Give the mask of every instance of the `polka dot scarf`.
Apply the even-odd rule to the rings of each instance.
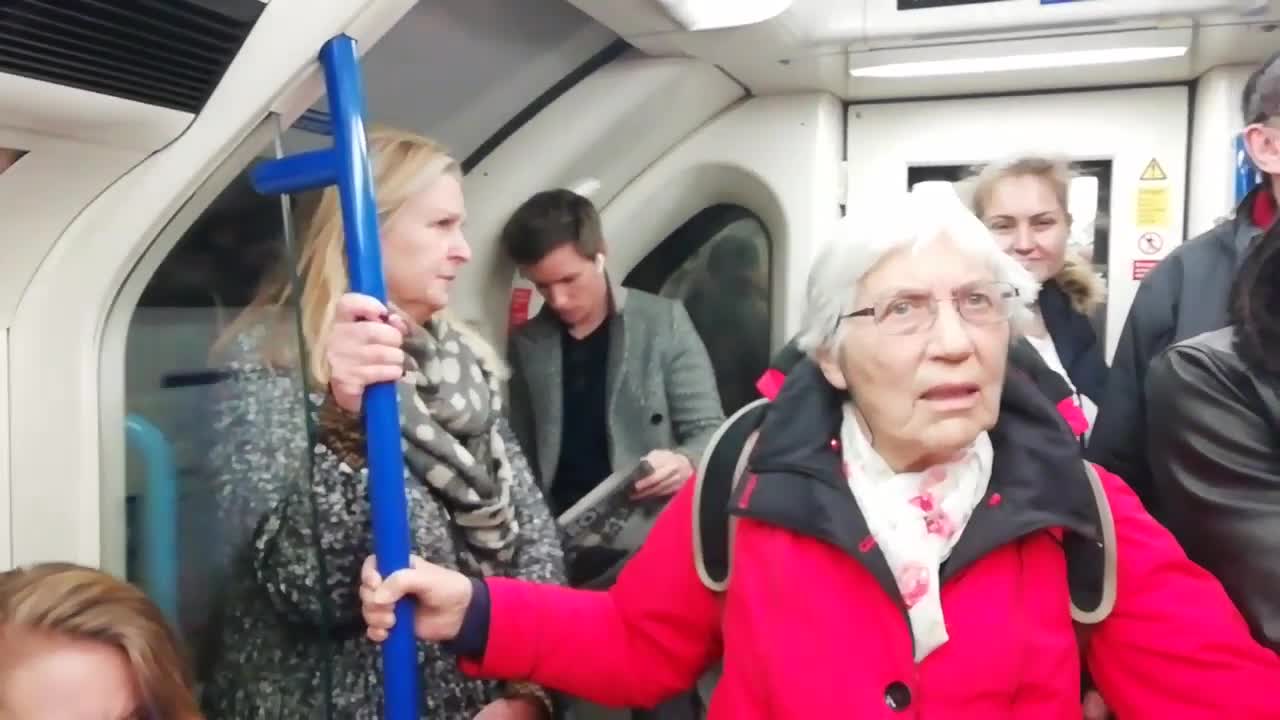
[[[497,422],[503,411],[499,374],[471,344],[471,340],[442,319],[433,319],[424,327],[413,327],[403,346],[406,354],[404,378],[398,384],[403,448],[408,474],[433,490],[461,532],[477,570],[487,575],[513,558],[518,527],[511,500],[512,470]]]
[[[915,660],[919,662],[948,640],[940,598],[940,565],[949,555],[974,510],[986,492],[990,476],[993,453],[989,436],[982,432],[970,447],[957,453],[951,461],[928,468],[922,472],[895,473],[872,447],[851,405],[846,404],[841,432],[841,447],[849,484],[871,534],[892,572],[906,607],[915,643]]]

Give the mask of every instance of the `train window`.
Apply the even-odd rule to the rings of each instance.
[[[1112,160],[1083,160],[1071,163],[1074,174],[1068,193],[1068,210],[1073,219],[1070,244],[1080,256],[1092,263],[1094,269],[1105,283],[1109,275],[1109,229],[1107,221],[1110,209]],[[967,202],[971,199],[972,189],[971,185],[975,170],[974,166],[945,165],[941,166],[916,166],[908,168],[908,186],[913,187],[919,183],[943,181],[952,183],[959,195]],[[1096,311],[1091,319],[1098,337],[1105,337],[1106,305],[1105,301]]]
[[[724,410],[729,414],[756,398],[755,382],[768,366],[770,346],[771,309],[771,241],[763,222],[747,209],[734,205],[717,205],[701,211],[665,239],[632,270],[623,284],[683,302],[710,356]]]
[[[280,577],[319,557],[319,547],[282,537],[298,503],[309,504],[312,395],[308,395],[291,278],[293,241],[291,201],[257,195],[249,183],[248,166],[265,157],[274,139],[293,147],[320,144],[298,139],[292,130],[281,139],[270,118],[194,196],[139,264],[111,314],[127,316],[124,374],[125,507],[104,506],[104,513],[124,512],[124,574],[144,589],[182,630],[195,658],[203,693],[222,692],[217,717],[244,716],[227,705],[227,684],[250,681],[235,674],[236,653],[253,652],[260,635],[280,631],[276,628],[254,627],[241,621],[247,598],[278,603],[302,613],[310,603],[325,603],[323,592],[284,588]]]
[[[0,147],[0,173],[4,172],[18,162],[27,152],[17,149]]]

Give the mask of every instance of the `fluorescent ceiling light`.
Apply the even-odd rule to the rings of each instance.
[[[570,184],[567,188],[572,192],[583,197],[590,198],[598,191],[601,186],[601,182],[598,178],[592,177],[584,177]]]
[[[749,25],[772,19],[790,8],[793,0],[658,0],[667,13],[679,24],[690,31],[710,30]]]
[[[1129,62],[1178,57],[1186,54],[1187,46],[1156,46],[1152,47],[1128,47],[1032,54],[1021,54],[992,57],[981,57],[883,64],[851,69],[850,74],[856,77],[889,78],[923,77],[1055,68]]]

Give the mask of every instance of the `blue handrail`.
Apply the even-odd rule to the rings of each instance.
[[[1246,150],[1243,133],[1239,133],[1234,140],[1234,166],[1235,170],[1234,185],[1234,192],[1235,200],[1234,205],[1238,205],[1244,198],[1261,180],[1261,174],[1253,164]]]
[[[178,477],[171,446],[162,432],[141,416],[130,413],[126,418],[126,440],[143,456],[145,467],[145,480],[140,502],[141,528],[140,536],[141,584],[143,589],[176,628],[178,621],[178,575],[179,571],[178,534]]]
[[[333,127],[334,147],[280,158],[260,164],[251,175],[255,188],[262,194],[290,193],[337,184],[341,203],[351,290],[387,302],[380,249],[378,220],[364,124],[365,102],[355,40],[343,34],[325,43],[318,57],[323,66]],[[384,576],[409,566],[410,542],[397,396],[393,382],[367,387],[363,401],[366,433],[374,548],[379,570]],[[405,599],[396,606],[396,626],[382,647],[384,669],[384,717],[388,720],[418,720],[419,700],[417,654],[411,600]]]

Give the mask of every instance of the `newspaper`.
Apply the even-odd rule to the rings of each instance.
[[[613,473],[556,519],[563,539],[570,586],[596,588],[608,587],[626,562],[640,547],[659,514],[670,498],[658,497],[635,500],[631,497],[635,483],[653,471],[651,466],[643,461],[630,471]]]

